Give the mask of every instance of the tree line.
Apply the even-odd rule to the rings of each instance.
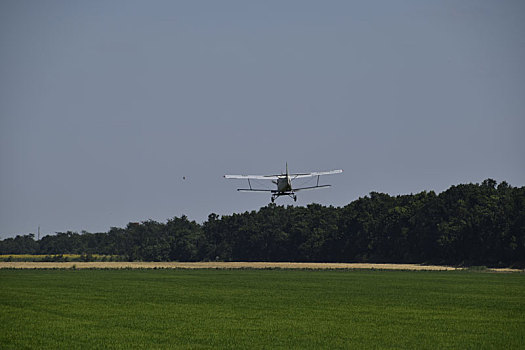
[[[325,206],[314,204],[303,207],[269,205],[256,211],[220,216],[213,213],[201,224],[191,221],[185,216],[172,218],[163,223],[150,220],[139,223],[130,223],[124,228],[112,227],[108,232],[94,233],[61,232],[35,240],[33,233],[0,240],[0,254],[90,254],[117,255],[128,261],[248,261],[424,263],[462,265],[511,266],[523,267],[525,263],[525,187],[513,187],[506,183],[488,179],[479,184],[464,184],[453,186],[438,195],[433,191],[407,195],[392,196],[382,193],[373,192],[342,207]]]

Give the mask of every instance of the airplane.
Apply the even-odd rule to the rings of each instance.
[[[224,178],[229,179],[247,179],[248,181],[249,188],[241,188],[237,191],[246,192],[272,192],[271,198],[272,204],[279,196],[288,196],[296,201],[297,201],[297,197],[295,193],[299,191],[313,189],[330,187],[330,185],[319,185],[319,178],[323,175],[338,174],[344,172],[341,169],[328,171],[305,173],[296,173],[290,174],[288,171],[288,166],[286,162],[286,173],[282,173],[277,175],[224,175]],[[317,175],[317,182],[315,186],[295,188],[292,187],[292,181],[299,178],[316,177]],[[277,190],[261,189],[252,188],[250,179],[259,180],[270,180],[277,186]]]

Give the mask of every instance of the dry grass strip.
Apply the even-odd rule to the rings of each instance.
[[[245,268],[252,269],[369,269],[392,270],[423,270],[444,271],[461,270],[461,268],[445,266],[410,264],[380,264],[358,263],[309,263],[275,262],[0,262],[0,268],[21,269],[67,269],[71,268],[84,269],[88,268],[97,269],[152,269],[156,268],[175,269],[241,269]],[[513,269],[488,269],[492,271],[503,272],[518,272],[523,270]]]

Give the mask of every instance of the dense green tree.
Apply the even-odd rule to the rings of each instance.
[[[37,254],[39,251],[39,244],[34,239],[34,234],[28,234],[26,235],[18,235],[14,238],[8,238],[0,241],[0,255],[9,254]]]
[[[430,263],[503,266],[514,264],[521,266],[525,265],[525,187],[515,188],[504,182],[499,184],[490,178],[479,184],[465,184],[453,186],[438,195],[431,191],[399,196],[373,192],[341,208],[327,207],[317,204],[301,207],[269,205],[257,211],[221,216],[211,213],[206,221],[200,225],[184,216],[171,218],[165,224],[150,220],[139,223],[130,223],[124,228],[111,228],[107,233],[69,232],[46,236],[36,242],[32,234],[0,240],[0,254],[59,254],[76,253],[88,257],[92,254],[118,255],[129,260],[168,261],[220,260],[225,261],[286,261]]]

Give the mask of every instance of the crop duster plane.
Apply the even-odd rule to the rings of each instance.
[[[237,191],[248,192],[272,192],[271,199],[273,203],[277,197],[284,196],[288,196],[292,198],[296,201],[297,197],[295,193],[302,190],[306,190],[330,187],[332,185],[319,185],[319,180],[322,175],[338,174],[344,172],[341,169],[337,170],[326,171],[306,173],[289,173],[287,163],[286,165],[286,173],[283,173],[275,175],[224,175],[225,178],[230,179],[247,179],[248,181],[249,188],[241,188]],[[292,181],[301,178],[307,178],[309,177],[317,177],[317,182],[315,186],[303,187],[296,188],[292,187]],[[259,189],[253,188],[250,180],[270,180],[277,186],[277,190],[263,189]]]

